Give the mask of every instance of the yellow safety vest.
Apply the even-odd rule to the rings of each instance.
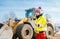
[[[46,22],[46,18],[44,16],[40,16],[37,20],[37,18],[34,20],[37,25],[39,24],[39,27],[34,28],[34,30],[38,31],[42,31],[46,30],[47,25]]]

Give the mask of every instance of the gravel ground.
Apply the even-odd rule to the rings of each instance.
[[[56,33],[54,37],[50,38],[53,39],[60,39],[60,31]]]

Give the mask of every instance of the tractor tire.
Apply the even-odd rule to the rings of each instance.
[[[17,33],[15,33],[12,38],[13,39],[17,39],[18,38]]]
[[[50,26],[48,24],[47,29],[47,38],[52,38],[50,37],[54,36],[54,29]]]
[[[34,31],[32,26],[29,24],[22,24],[18,26],[17,29],[17,34],[19,39],[34,39],[32,38],[36,39],[34,38],[35,36]]]

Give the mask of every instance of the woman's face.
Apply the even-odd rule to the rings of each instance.
[[[36,12],[36,16],[40,15],[41,14]]]

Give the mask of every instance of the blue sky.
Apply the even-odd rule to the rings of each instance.
[[[60,0],[0,0],[0,22],[3,21],[5,13],[6,14],[8,15],[10,12],[14,12],[18,18],[23,18],[25,15],[25,9],[33,8],[33,7],[37,8],[37,7],[41,6],[44,13],[47,13],[51,15],[54,20],[55,18],[56,22],[59,22],[60,24]]]

